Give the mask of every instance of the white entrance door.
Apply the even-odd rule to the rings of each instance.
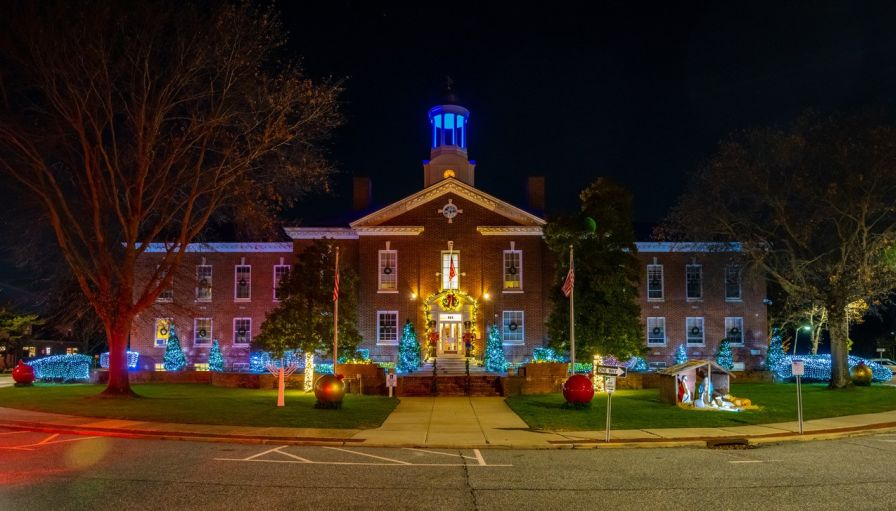
[[[463,341],[463,323],[461,314],[440,314],[438,327],[439,335],[439,354],[454,355],[462,355],[464,350]]]

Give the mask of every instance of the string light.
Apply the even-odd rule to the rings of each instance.
[[[402,336],[399,347],[399,357],[397,367],[397,373],[408,373],[416,371],[419,367],[421,363],[421,359],[420,346],[412,323],[408,321],[404,324]]]
[[[506,371],[507,363],[504,353],[500,332],[497,325],[493,325],[489,328],[487,344],[484,355],[484,362],[485,370],[491,372],[502,372]]]
[[[304,391],[309,392],[313,391],[314,375],[314,352],[309,352],[305,353],[304,384]]]
[[[128,369],[132,369],[136,368],[139,358],[139,352],[131,351],[127,351],[127,365]],[[109,352],[105,352],[100,355],[100,364],[101,368],[108,369],[109,367]]]
[[[58,381],[65,382],[88,381],[90,369],[93,361],[92,357],[86,355],[76,354],[69,355],[59,355],[51,356],[32,361],[27,363],[34,369],[36,379],[44,381]]]

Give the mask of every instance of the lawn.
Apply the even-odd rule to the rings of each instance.
[[[746,383],[733,386],[735,396],[751,399],[761,409],[732,412],[688,410],[660,402],[658,389],[636,390],[621,390],[613,393],[612,424],[613,429],[638,429],[692,427],[719,427],[794,421],[796,417],[796,384],[770,383]],[[564,400],[561,394],[511,396],[505,401],[532,428],[559,431],[600,430],[605,429],[607,394],[597,394],[590,409],[579,410],[563,408]],[[802,384],[804,420],[885,411],[896,409],[896,387],[883,386],[859,387],[833,391],[827,389],[825,384]]]
[[[38,384],[32,387],[12,387],[0,388],[0,406],[47,412],[94,417],[184,423],[276,427],[321,428],[371,428],[380,426],[398,403],[397,399],[375,396],[346,395],[341,410],[322,410],[314,408],[315,396],[299,391],[286,391],[286,407],[276,408],[276,390],[238,389],[196,384],[155,384],[133,385],[134,390],[144,399],[121,400],[92,398],[103,390],[103,385],[59,384]]]

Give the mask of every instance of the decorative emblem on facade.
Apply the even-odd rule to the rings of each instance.
[[[460,213],[463,213],[463,210],[458,208],[457,206],[453,204],[453,199],[449,198],[448,203],[438,210],[436,211],[441,214],[447,218],[449,223],[453,223],[453,219]]]

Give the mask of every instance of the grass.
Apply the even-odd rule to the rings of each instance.
[[[103,385],[69,384],[38,384],[31,387],[12,387],[0,388],[0,406],[46,412],[93,417],[182,423],[273,427],[322,428],[371,428],[379,426],[398,404],[397,399],[375,396],[346,395],[341,410],[322,410],[314,408],[315,399],[313,395],[298,391],[286,390],[286,407],[276,408],[276,390],[225,388],[196,384],[146,384],[132,386],[145,399],[92,399],[104,389]]]
[[[770,383],[746,383],[734,386],[734,395],[751,399],[760,409],[735,412],[688,410],[660,402],[658,389],[636,390],[621,390],[614,393],[612,400],[612,428],[617,429],[635,429],[738,426],[792,421],[796,420],[796,384]],[[560,431],[600,430],[605,428],[607,394],[597,394],[590,408],[581,410],[563,408],[564,400],[560,393],[542,395],[514,396],[506,399],[510,407],[532,428]],[[896,409],[896,387],[875,385],[870,387],[853,387],[841,390],[828,390],[825,384],[802,384],[804,420],[886,411]]]

